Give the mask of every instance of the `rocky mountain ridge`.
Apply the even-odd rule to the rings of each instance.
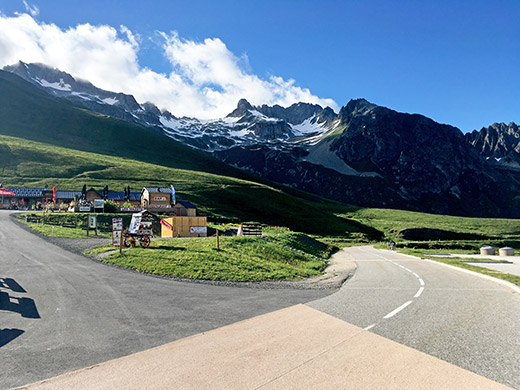
[[[123,120],[145,126],[158,128],[172,138],[199,149],[207,151],[223,150],[236,145],[248,145],[266,142],[283,145],[286,141],[302,137],[316,136],[326,131],[337,116],[332,109],[306,103],[299,103],[286,108],[276,105],[271,107],[266,105],[259,107],[253,107],[244,99],[240,101],[236,109],[226,117],[213,120],[203,120],[185,117],[178,118],[166,110],[161,110],[151,102],[139,104],[132,95],[107,91],[96,87],[87,81],[77,79],[69,74],[42,64],[27,64],[21,61],[14,65],[4,67],[5,71],[13,73],[54,96],[66,99],[78,106]]]
[[[483,127],[480,131],[474,130],[473,132],[465,134],[466,141],[472,145],[480,154],[500,168],[520,170],[520,126],[515,124],[513,121],[508,124],[502,123],[495,123],[488,127]]]
[[[94,111],[160,130],[175,140],[212,154],[226,163],[281,183],[342,202],[371,207],[389,207],[458,215],[520,217],[518,209],[520,188],[519,129],[515,124],[497,124],[466,135],[453,126],[439,124],[422,115],[401,113],[360,99],[352,100],[336,114],[331,108],[305,103],[297,103],[285,108],[280,106],[252,106],[245,98],[239,101],[235,110],[223,118],[212,120],[178,117],[149,103],[138,104],[132,96],[100,90],[85,81],[76,80],[66,73],[37,64],[20,64],[6,68],[52,94]]]

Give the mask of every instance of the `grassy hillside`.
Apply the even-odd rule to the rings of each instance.
[[[507,238],[520,237],[520,219],[512,219],[476,218],[461,217],[388,209],[379,209],[357,208],[352,207],[349,209],[344,209],[342,215],[377,229],[389,236],[394,236],[399,237],[401,232],[408,229],[420,229],[425,228],[436,229],[460,233],[467,233],[490,237],[500,237]]]
[[[77,107],[65,100],[52,97],[16,75],[0,70],[0,134],[12,136],[78,150],[113,156],[123,157],[169,167],[218,174],[266,184],[292,195],[309,200],[321,201],[320,197],[295,189],[274,183],[244,171],[232,167],[207,154],[188,147],[164,135],[161,130],[148,128],[126,122]]]
[[[193,279],[239,281],[269,281],[299,279],[320,275],[322,270],[326,265],[324,260],[311,257],[303,253],[297,253],[288,248],[279,245],[273,242],[263,240],[259,237],[234,237],[220,237],[220,251],[215,250],[215,239],[182,239],[170,240],[166,239],[154,240],[149,249],[143,250],[139,247],[124,250],[123,253],[116,252],[103,259],[104,262],[110,263],[148,273]]]
[[[350,219],[352,223],[357,221],[364,226],[372,227],[384,233],[387,240],[391,239],[397,242],[398,249],[408,248],[412,250],[416,249],[416,253],[438,252],[465,253],[478,253],[481,246],[491,245],[497,248],[508,246],[515,248],[520,248],[520,220],[516,219],[473,218],[449,216],[388,209],[371,209],[350,207],[346,207],[338,214]]]
[[[146,185],[156,186],[175,185],[181,198],[189,199],[198,206],[201,214],[285,226],[297,231],[341,236],[356,240],[377,239],[383,233],[390,237],[401,238],[407,229],[413,233],[446,235],[452,239],[470,239],[453,233],[478,234],[478,239],[520,239],[520,220],[463,218],[392,210],[355,208],[330,201],[256,177],[227,165],[206,154],[196,151],[168,138],[159,131],[131,124],[75,107],[65,100],[53,98],[15,75],[0,71],[0,135],[0,181],[7,186],[32,186],[55,185],[60,189],[80,189],[83,185],[121,190],[128,184],[134,192]],[[441,232],[419,232],[425,228],[436,229]]]
[[[132,124],[76,107],[64,100],[51,97],[17,76],[0,70],[0,134],[12,136],[85,151],[140,160],[171,167],[201,171],[234,176],[242,174],[241,172],[220,162],[208,155],[185,146],[167,137],[160,131]]]
[[[267,185],[246,180],[203,172],[171,168],[129,159],[79,151],[7,136],[0,136],[0,179],[4,186],[21,186],[42,187],[46,184],[50,186],[56,185],[59,190],[74,189],[79,190],[84,185],[100,188],[108,185],[111,190],[122,190],[128,184],[133,191],[140,191],[144,185],[157,186],[175,185],[179,199],[190,200],[199,207],[199,214],[248,221],[254,221],[272,225],[287,226],[294,230],[311,233],[341,235],[349,233],[364,234],[371,234],[370,230],[344,219],[333,214],[333,208],[328,209],[323,205],[289,195],[280,190]]]

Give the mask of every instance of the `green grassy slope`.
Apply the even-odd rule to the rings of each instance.
[[[189,169],[233,176],[241,176],[242,172],[227,165],[206,154],[187,147],[169,138],[159,131],[132,124],[76,107],[62,99],[53,98],[14,74],[0,71],[0,134],[12,136],[85,151],[130,158],[176,168]]]
[[[83,185],[99,187],[107,185],[114,190],[122,190],[123,186],[130,185],[133,191],[139,190],[145,185],[165,185],[174,184],[182,197],[193,201],[203,214],[290,227],[294,230],[312,233],[378,238],[378,230],[390,236],[398,236],[404,229],[431,228],[511,239],[520,237],[520,220],[464,218],[392,210],[355,208],[333,202],[256,177],[226,165],[206,154],[192,149],[170,139],[160,132],[80,109],[61,99],[53,98],[15,75],[0,71],[0,135],[0,162],[0,181],[7,186],[32,186],[55,185],[60,189],[79,189]]]
[[[264,184],[300,198],[320,202],[323,198],[267,180],[227,165],[207,154],[193,149],[171,139],[160,131],[132,124],[76,107],[66,100],[54,98],[17,76],[0,70],[0,134],[7,135],[83,151],[128,158],[174,168],[206,172],[239,178]],[[92,161],[94,166],[98,162]]]
[[[215,250],[215,239],[202,239],[154,240],[149,249],[134,248],[126,250],[122,253],[116,252],[102,260],[106,262],[148,273],[186,278],[209,280],[254,281],[270,281],[306,278],[319,275],[326,264],[323,260],[313,258],[301,253],[296,253],[275,243],[263,240],[258,237],[235,237],[220,237],[220,251]]]
[[[320,204],[292,196],[265,184],[209,173],[167,167],[124,158],[79,151],[7,136],[0,136],[0,179],[5,186],[23,186],[42,187],[46,184],[50,186],[56,185],[58,189],[79,189],[84,185],[100,188],[108,184],[109,189],[122,191],[124,186],[129,185],[133,191],[140,191],[144,185],[157,186],[167,186],[171,183],[176,187],[179,199],[188,199],[198,206],[200,214],[289,227],[294,230],[311,233],[342,235],[348,232],[365,232],[363,227],[333,214],[334,204],[330,203],[330,209],[325,207],[326,203]],[[367,229],[366,234],[373,234]]]
[[[345,210],[342,215],[377,229],[388,235],[397,235],[405,229],[414,229],[423,228],[438,229],[460,233],[470,233],[484,236],[493,237],[499,236],[504,238],[513,237],[520,237],[520,219],[512,219],[478,218],[459,217],[415,212],[399,210],[387,209],[350,208]]]

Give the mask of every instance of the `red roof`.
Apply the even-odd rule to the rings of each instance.
[[[5,188],[0,188],[0,195],[4,196],[5,195],[9,195],[13,196],[16,195],[16,194],[10,191]]]

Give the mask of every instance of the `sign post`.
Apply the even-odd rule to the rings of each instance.
[[[95,230],[95,234],[96,236],[98,235],[97,228],[97,216],[88,214],[87,217],[87,237],[89,234],[89,230]]]
[[[121,250],[121,246],[123,225],[123,219],[121,218],[112,218],[112,245],[115,247],[120,247],[120,251]]]
[[[101,210],[101,212],[104,212],[104,200],[102,199],[95,199],[94,202],[94,210]]]

